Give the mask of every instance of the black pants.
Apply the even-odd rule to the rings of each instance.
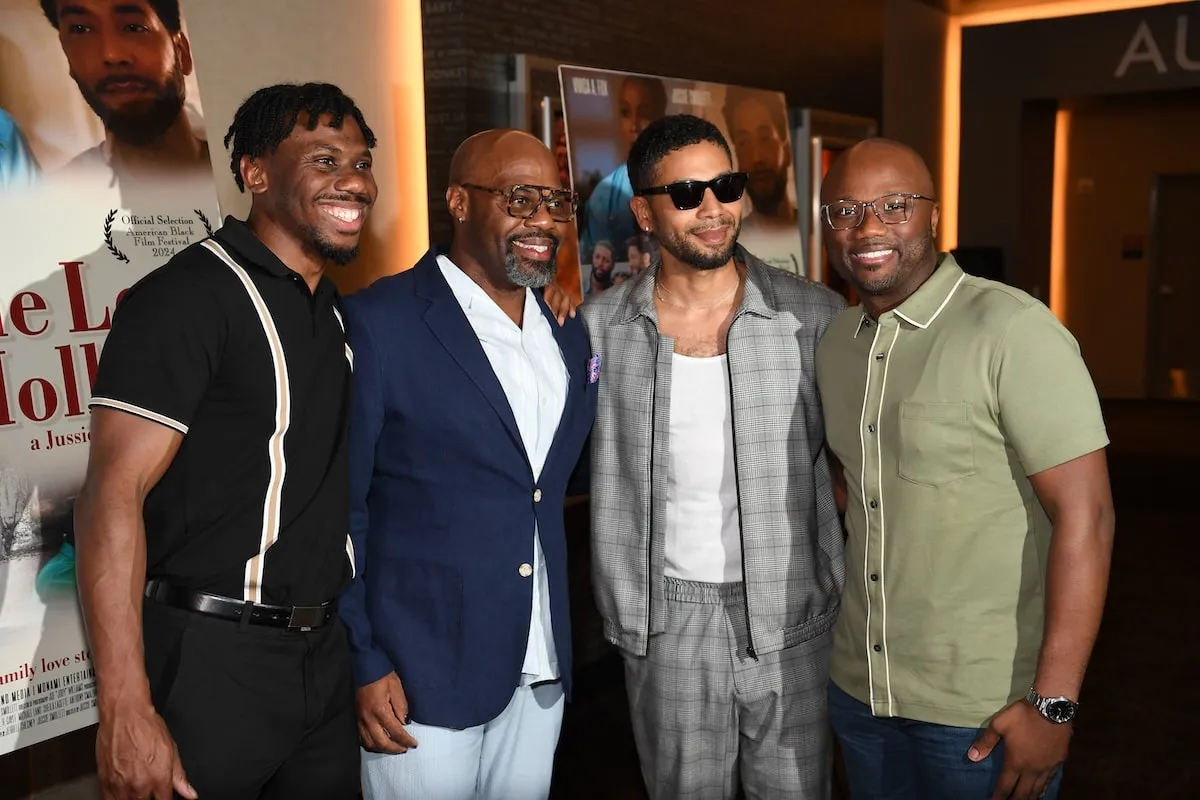
[[[360,795],[360,760],[350,659],[344,628],[336,618],[321,628],[307,632],[240,624],[166,606],[147,600],[143,612],[146,664],[154,705],[176,741],[186,775],[203,800],[353,800]]]

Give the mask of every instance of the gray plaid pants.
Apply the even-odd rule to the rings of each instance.
[[[755,659],[747,655],[747,621],[742,583],[712,584],[665,578],[666,630],[650,638],[647,657],[623,653],[634,734],[644,780],[652,800],[734,800],[740,780],[747,800],[826,800],[830,797],[831,741],[826,702],[831,633]]]

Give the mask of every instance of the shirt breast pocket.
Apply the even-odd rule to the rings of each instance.
[[[968,404],[964,402],[929,402],[905,401],[900,404],[899,419],[899,473],[902,478],[913,483],[934,487],[941,487],[969,477],[976,473],[972,431]]]

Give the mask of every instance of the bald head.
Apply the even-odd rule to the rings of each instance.
[[[549,165],[557,175],[557,162],[553,154],[541,140],[524,131],[505,129],[493,129],[478,133],[466,139],[457,149],[452,158],[449,177],[451,185],[470,183],[491,186],[508,170],[515,166],[530,168]],[[556,179],[553,183],[537,182],[552,188],[561,187],[561,179]]]
[[[935,192],[932,176],[925,162],[919,154],[909,146],[889,139],[875,138],[859,142],[846,150],[835,160],[822,184],[821,202],[826,203],[841,199],[868,200],[893,192],[908,192],[934,198]],[[860,196],[854,192],[858,187],[880,183],[889,187],[869,196]]]
[[[931,175],[923,159],[912,148],[889,139],[870,139],[854,145],[837,158],[822,183],[824,241],[830,262],[856,287],[869,313],[875,316],[900,304],[926,280],[936,267],[938,255],[934,243],[939,217]]]

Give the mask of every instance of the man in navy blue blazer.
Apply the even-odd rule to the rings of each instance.
[[[450,250],[429,252],[412,270],[382,279],[345,300],[348,341],[355,370],[351,423],[351,533],[357,578],[339,604],[353,651],[363,763],[363,788],[366,799],[546,798],[572,670],[563,503],[594,419],[599,366],[580,321],[555,322],[540,289],[553,280],[557,251],[578,205],[575,194],[563,188],[554,156],[538,139],[518,131],[486,131],[465,141],[453,157],[447,204],[456,226]]]

